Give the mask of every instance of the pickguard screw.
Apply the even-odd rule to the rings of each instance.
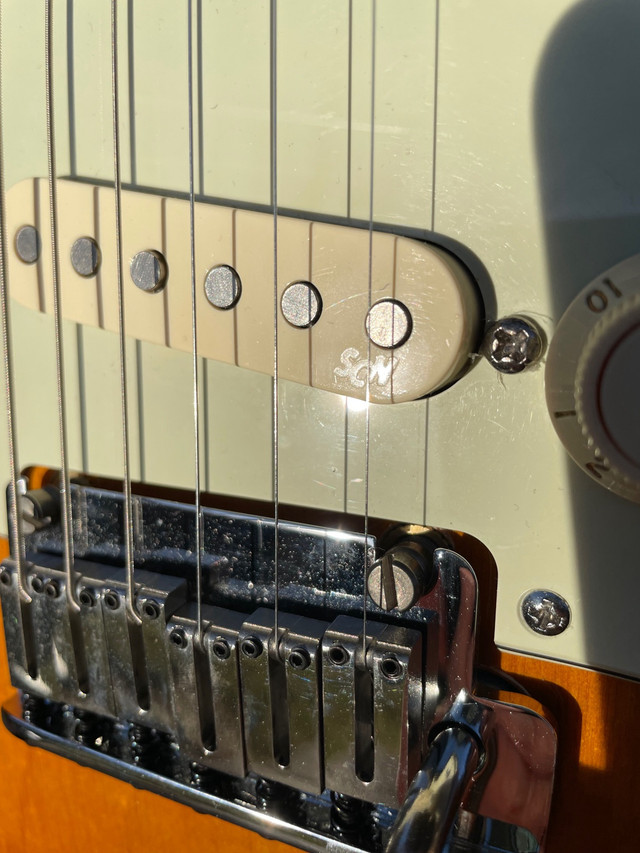
[[[224,638],[219,637],[214,640],[212,645],[212,649],[214,654],[218,659],[222,660],[229,659],[231,651],[229,644]]]
[[[241,649],[244,655],[249,658],[257,658],[261,655],[263,648],[262,643],[257,637],[247,637],[241,641]]]
[[[537,362],[541,357],[544,347],[544,337],[542,331],[529,319],[519,316],[512,316],[500,320],[494,323],[487,329],[480,349],[481,353],[495,369],[502,373],[509,374],[519,373]]]
[[[117,593],[111,590],[107,590],[104,595],[104,602],[107,608],[114,611],[118,609],[120,605],[120,599]]]
[[[174,628],[170,634],[170,638],[171,642],[179,648],[182,649],[186,648],[188,644],[188,641],[185,633],[183,629],[179,628]]]
[[[288,657],[288,664],[294,669],[300,671],[304,670],[311,664],[310,656],[307,650],[303,647],[293,648]]]
[[[59,587],[58,583],[54,580],[49,580],[44,587],[44,591],[47,596],[51,598],[57,598],[59,594]]]
[[[555,636],[565,631],[570,622],[571,616],[569,605],[564,598],[554,592],[546,590],[536,590],[527,594],[523,600],[521,605],[523,617],[526,623],[534,632],[547,636]]]
[[[158,618],[160,614],[160,609],[158,605],[155,601],[149,600],[144,603],[142,609],[145,616],[149,619],[153,620]]]

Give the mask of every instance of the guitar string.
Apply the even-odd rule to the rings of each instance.
[[[366,659],[367,641],[367,580],[369,565],[369,551],[368,544],[369,522],[370,472],[370,395],[371,373],[371,339],[367,334],[367,369],[365,391],[365,467],[364,500],[364,554],[363,577],[363,663]],[[374,176],[375,150],[374,132],[375,128],[375,90],[376,34],[377,0],[372,0],[371,45],[370,134],[369,186],[368,257],[368,312],[372,307],[373,255]]]
[[[196,292],[195,237],[194,138],[193,79],[193,21],[192,0],[188,0],[187,8],[188,20],[187,45],[188,65],[188,144],[189,166],[189,226],[192,342],[193,404],[194,436],[194,451],[195,529],[197,620],[196,643],[201,646],[202,642],[202,519],[200,465],[200,421],[198,350]]]
[[[11,554],[16,564],[18,588],[20,596],[27,604],[32,599],[28,592],[24,575],[25,565],[23,554],[22,519],[19,511],[18,490],[18,475],[19,469],[16,436],[16,419],[14,393],[13,357],[10,316],[9,283],[7,264],[7,233],[4,146],[3,100],[2,96],[4,79],[3,74],[2,6],[0,4],[0,322],[1,326],[7,426],[7,438],[10,473],[10,493],[9,497],[10,515],[9,522]]]
[[[69,605],[72,610],[79,611],[81,607],[76,599],[72,525],[72,514],[68,452],[68,435],[66,413],[66,399],[59,258],[57,180],[55,136],[53,62],[53,0],[45,0],[45,100],[50,229],[51,247],[53,304],[58,415],[61,470],[60,492],[63,539],[63,562],[66,579],[66,592]]]
[[[279,394],[278,321],[278,219],[277,196],[277,0],[270,0],[270,108],[271,200],[273,212],[273,259],[274,347],[273,405],[273,486],[274,508],[274,634],[276,651],[278,644],[279,596],[279,557],[278,553],[279,537]]]
[[[122,439],[123,491],[124,496],[123,513],[126,581],[127,587],[127,608],[129,616],[137,625],[142,623],[134,605],[135,589],[134,562],[133,521],[129,445],[129,428],[124,300],[121,217],[121,198],[122,194],[120,140],[118,47],[118,23],[117,0],[111,0],[111,62],[114,198],[115,241],[119,342],[121,413]]]

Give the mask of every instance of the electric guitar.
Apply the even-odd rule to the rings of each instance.
[[[640,11],[631,0],[402,0],[116,1],[1,0],[1,281],[6,393],[1,480],[7,485],[6,545],[0,578],[4,636],[0,752],[5,778],[0,849],[198,849],[211,844],[241,849],[499,851],[634,850],[634,780],[640,748],[634,728],[640,671],[635,546],[640,479],[637,373],[640,322],[638,53]]]

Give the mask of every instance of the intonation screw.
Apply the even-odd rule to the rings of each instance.
[[[519,316],[512,316],[500,320],[492,324],[487,330],[481,346],[480,352],[497,371],[507,374],[513,374],[518,373],[537,362],[541,357],[544,346],[544,337],[540,329],[529,319]]]
[[[555,636],[565,631],[570,622],[571,616],[569,605],[564,598],[554,592],[546,590],[536,590],[527,594],[521,604],[523,617],[526,623],[534,632],[547,636]]]

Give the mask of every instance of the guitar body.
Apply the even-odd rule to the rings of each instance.
[[[633,88],[640,72],[636,46],[640,17],[635,0],[408,0],[400,4],[366,0],[324,0],[311,9],[295,0],[279,0],[277,24],[277,190],[279,207],[322,221],[380,226],[455,254],[477,284],[483,309],[469,363],[454,383],[427,399],[369,407],[360,400],[284,380],[277,389],[279,500],[315,511],[371,515],[467,533],[484,546],[469,558],[479,578],[480,618],[477,664],[515,676],[536,701],[500,694],[499,698],[528,704],[552,721],[558,736],[557,770],[545,852],[636,849],[634,788],[640,753],[635,710],[640,704],[640,576],[636,569],[638,505],[598,482],[609,468],[599,455],[572,461],[555,431],[558,413],[546,398],[558,391],[544,365],[560,321],[572,304],[608,305],[618,290],[604,288],[607,271],[638,251],[640,104]],[[4,772],[0,849],[199,851],[207,846],[256,851],[286,846],[23,743],[1,728],[0,763]],[[195,176],[199,198],[269,212],[272,201],[271,59],[269,3],[197,0],[193,14],[196,41]],[[122,178],[133,193],[182,198],[188,189],[186,81],[188,77],[186,12],[172,0],[130,0],[119,4]],[[99,188],[113,181],[109,2],[53,1],[57,174]],[[136,292],[136,298],[165,300],[159,313],[162,342],[151,333],[126,340],[131,470],[134,481],[192,490],[194,464],[192,363],[188,345],[172,344],[170,297]],[[199,358],[202,491],[264,501],[274,500],[273,378],[242,366],[237,339],[234,363]],[[65,248],[62,280],[67,421],[70,467],[104,477],[122,477],[119,341],[85,291],[75,299]],[[47,258],[40,278],[18,258],[8,234],[19,463],[60,467],[54,333]],[[12,187],[47,175],[43,4],[37,0],[1,0],[3,142],[10,227],[28,221],[25,207],[12,204]],[[546,347],[541,361],[518,375],[502,375],[477,353],[485,322],[521,314],[533,320]],[[568,601],[571,619],[568,629],[552,636],[532,630],[522,615],[523,599],[532,590],[553,591]],[[69,235],[92,234],[98,217],[88,210],[62,212]],[[259,296],[265,335],[270,335],[272,284],[267,280]],[[5,651],[0,654],[0,698],[12,701]],[[49,221],[44,207],[37,213],[44,236]],[[3,456],[0,483],[10,479]],[[182,306],[191,298],[185,276]],[[270,273],[273,255],[259,261]]]

